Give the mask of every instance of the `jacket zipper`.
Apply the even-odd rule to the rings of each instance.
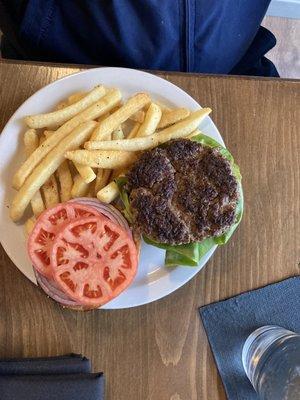
[[[189,72],[190,70],[190,36],[189,32],[190,28],[190,13],[189,0],[182,0],[184,1],[185,17],[185,64],[186,64],[185,67],[186,72]]]

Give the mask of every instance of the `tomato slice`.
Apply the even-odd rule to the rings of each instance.
[[[138,259],[137,250],[134,241],[124,229],[99,214],[97,217],[86,217],[72,221],[63,227],[57,234],[54,240],[50,258],[53,271],[53,278],[61,288],[70,298],[83,305],[94,306],[101,306],[120,294],[133,280],[137,270]]]
[[[44,276],[51,278],[52,276],[52,269],[50,266],[50,249],[52,246],[54,238],[63,225],[74,219],[90,216],[95,216],[100,215],[98,211],[92,207],[73,202],[71,203],[61,203],[52,208],[48,209],[41,214],[38,219],[33,230],[28,239],[28,252],[31,260],[35,268]]]

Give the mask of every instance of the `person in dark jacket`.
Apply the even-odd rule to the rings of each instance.
[[[4,58],[127,67],[143,69],[229,74],[272,76],[279,76],[276,67],[264,56],[277,42],[272,33],[260,26],[269,4],[270,0],[83,0],[0,0],[0,26],[3,33],[1,49]]]

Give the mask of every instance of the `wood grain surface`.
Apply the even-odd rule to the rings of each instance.
[[[184,89],[202,105],[213,107],[212,117],[241,168],[245,197],[245,213],[242,223],[228,245],[218,248],[213,258],[199,274],[182,288],[165,298],[149,305],[127,310],[78,313],[63,309],[49,299],[20,273],[1,248],[0,253],[0,357],[43,356],[75,352],[82,353],[91,358],[94,370],[105,372],[107,383],[107,400],[166,400],[225,399],[222,383],[218,375],[203,327],[197,311],[198,307],[299,273],[300,251],[300,171],[299,158],[300,150],[299,115],[300,89],[298,81],[160,73],[165,78]],[[63,68],[39,65],[0,63],[1,105],[0,125],[2,129],[10,117],[20,104],[42,86],[63,76],[78,71],[78,68]]]

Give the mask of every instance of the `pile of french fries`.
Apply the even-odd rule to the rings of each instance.
[[[118,198],[118,189],[114,179],[125,174],[128,169],[137,159],[141,152],[175,138],[190,137],[199,133],[198,127],[202,119],[210,113],[210,109],[206,108],[191,112],[185,108],[172,109],[153,101],[148,93],[138,93],[123,102],[121,91],[116,88],[108,88],[100,85],[87,92],[76,92],[57,105],[54,111],[44,114],[31,115],[24,118],[28,129],[23,136],[26,159],[14,175],[12,184],[17,191],[10,209],[10,214],[13,221],[17,221],[22,218],[27,207],[30,203],[33,216],[27,220],[26,227],[29,232],[34,225],[35,219],[46,209],[60,202],[84,196],[95,197],[108,204]]]

